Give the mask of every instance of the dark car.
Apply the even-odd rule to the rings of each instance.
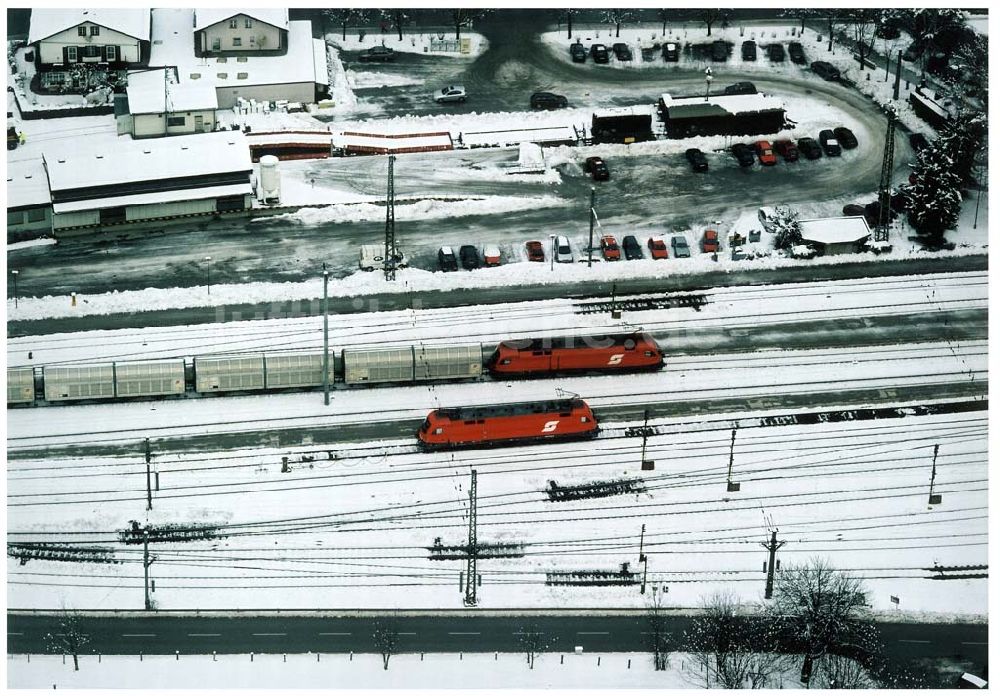
[[[806,59],[803,47],[800,42],[790,42],[788,46],[788,52],[790,60],[794,63],[799,64],[805,64]]]
[[[743,143],[736,143],[731,148],[731,152],[737,160],[740,167],[752,167],[755,161],[754,152],[750,147]]]
[[[699,148],[691,148],[685,151],[685,155],[695,172],[701,172],[708,171],[709,168],[708,161],[704,153]]]
[[[609,170],[604,160],[600,157],[589,157],[585,160],[584,171],[591,174],[593,181],[602,181],[609,180],[610,176]]]
[[[672,42],[668,42],[663,45],[662,54],[664,61],[671,62],[679,62],[679,44]]]
[[[550,110],[568,107],[568,101],[565,96],[556,94],[549,92],[536,92],[531,95],[530,100],[530,107],[534,110],[541,110],[539,109]]]
[[[443,271],[458,271],[458,261],[451,247],[449,246],[444,246],[439,249],[438,256],[438,260],[439,268]]]
[[[784,47],[780,44],[770,44],[768,47],[768,57],[773,62],[784,62],[785,58],[785,52]]]
[[[812,71],[824,79],[830,81],[840,81],[840,70],[828,62],[824,61],[814,61],[810,66]]]
[[[791,162],[797,161],[799,157],[799,152],[793,141],[786,139],[779,140],[774,143],[774,150],[786,160],[786,161]]]
[[[642,62],[652,62],[655,58],[655,48],[651,47],[640,47],[641,57]]]
[[[609,62],[609,53],[606,46],[602,44],[593,44],[590,50],[590,54],[595,63],[605,64]]]
[[[644,259],[641,247],[635,236],[631,235],[623,237],[622,246],[626,260]]]
[[[633,58],[632,53],[626,43],[616,43],[611,46],[617,60],[625,62],[632,61]]]
[[[803,137],[798,140],[798,149],[807,159],[812,160],[819,159],[822,155],[822,149],[817,141],[810,137]]]
[[[729,45],[726,41],[718,40],[712,43],[711,48],[711,60],[717,62],[722,62],[727,60],[729,55]]]
[[[726,95],[745,95],[756,94],[757,90],[753,82],[743,81],[726,86],[722,92]]]
[[[926,136],[922,133],[918,132],[914,132],[909,135],[909,142],[912,148],[917,152],[919,152],[929,146],[929,142]]]
[[[833,129],[834,136],[843,149],[853,149],[858,147],[858,142],[855,136],[851,130],[845,127],[837,127]]]
[[[391,48],[383,46],[374,46],[363,52],[358,57],[359,62],[390,62],[395,60],[396,56],[395,51]]]
[[[741,50],[742,59],[745,61],[755,61],[757,58],[757,47],[755,42],[751,40],[747,40],[742,43]]]
[[[826,156],[841,156],[841,147],[836,138],[833,131],[829,129],[824,129],[819,134],[819,142]]]
[[[460,247],[459,255],[462,267],[469,271],[480,267],[480,261],[479,254],[475,246],[471,245],[464,245]]]
[[[842,207],[842,215],[849,217],[861,217],[865,216],[865,206],[858,204],[848,204]]]
[[[587,48],[580,43],[575,43],[570,46],[570,54],[573,62],[577,62],[582,63],[586,61],[587,53]]]

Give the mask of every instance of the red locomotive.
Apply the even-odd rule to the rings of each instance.
[[[599,336],[563,337],[501,342],[486,365],[494,377],[513,377],[543,375],[558,373],[594,371],[618,372],[635,371],[655,371],[661,369],[664,363],[663,354],[655,340],[647,333],[636,333]]]
[[[488,446],[549,440],[581,439],[596,436],[598,429],[597,420],[589,406],[579,398],[548,401],[438,409],[429,413],[417,434],[421,446],[426,449],[441,449],[466,446]]]

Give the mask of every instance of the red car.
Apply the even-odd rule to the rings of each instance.
[[[787,161],[792,162],[797,161],[799,157],[799,153],[797,148],[793,141],[785,139],[774,142],[774,150],[779,154]]]
[[[709,229],[705,231],[702,241],[702,248],[704,253],[713,253],[718,251],[720,247],[719,244],[718,234],[716,230]]]
[[[488,361],[486,366],[491,376],[498,378],[533,376],[550,376],[557,374],[580,372],[608,372],[655,371],[662,369],[664,360],[662,351],[653,337],[645,333],[637,333],[594,336],[556,337],[507,341],[500,343]]]
[[[543,244],[539,241],[530,241],[526,243],[526,248],[528,256],[528,260],[534,262],[544,262],[545,258]]]
[[[597,435],[598,423],[590,407],[580,398],[548,401],[438,409],[430,412],[417,433],[418,443],[424,450],[437,450],[458,447],[494,446],[501,444],[514,444],[544,440],[560,440],[589,438]]]
[[[769,141],[763,140],[755,142],[754,146],[761,164],[767,166],[772,166],[777,164],[777,158]]]
[[[652,259],[665,259],[669,256],[667,247],[665,241],[659,237],[652,237],[648,239],[647,245]]]
[[[621,259],[621,253],[620,248],[614,236],[610,235],[604,235],[600,241],[600,246],[603,257],[606,261],[619,260]]]

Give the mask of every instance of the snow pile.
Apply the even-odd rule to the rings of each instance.
[[[431,56],[460,57],[474,58],[486,51],[490,43],[480,34],[462,29],[461,38],[468,40],[470,49],[467,54],[460,51],[431,50],[432,42],[438,47],[448,47],[455,39],[454,30],[437,32],[415,31],[404,29],[402,42],[395,30],[377,32],[370,28],[361,29],[353,27],[347,31],[346,38],[342,31],[330,31],[326,36],[327,42],[347,51],[359,51],[381,45],[402,53],[419,53]]]

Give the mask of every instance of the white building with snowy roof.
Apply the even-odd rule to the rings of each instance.
[[[219,107],[215,87],[208,83],[196,81],[179,82],[175,68],[158,68],[128,73],[127,93],[128,115],[121,122],[119,133],[129,132],[133,138],[143,138],[209,132],[215,130],[215,111]]]
[[[785,127],[785,108],[780,99],[759,93],[735,95],[674,97],[665,93],[659,98],[658,109],[669,137],[676,138],[710,135],[754,135],[778,132]]]
[[[199,215],[238,213],[250,208],[253,201],[252,168],[249,147],[243,134],[237,131],[219,132],[142,141],[120,138],[111,146],[78,149],[71,154],[45,155],[44,164],[51,196],[54,232]]]
[[[8,161],[6,190],[7,196],[7,233],[26,232],[51,229],[52,210],[49,188],[43,161],[38,158],[34,159]]]
[[[289,22],[287,9],[263,8],[234,9],[205,8],[195,10],[194,24],[195,50],[198,55],[215,55],[244,54],[271,55],[283,53],[288,49]]]
[[[803,242],[815,248],[821,255],[831,255],[858,252],[872,232],[863,216],[847,216],[802,220],[798,221]]]
[[[52,9],[46,8],[33,8],[30,15],[28,43],[35,48],[36,64],[39,68],[66,67],[77,64],[105,64],[115,69],[147,64],[150,52],[151,14],[150,8],[107,8],[99,9],[77,8]]]

